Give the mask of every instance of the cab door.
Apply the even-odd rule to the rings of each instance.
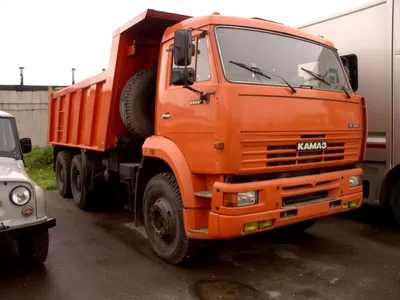
[[[171,82],[172,68],[178,68],[173,62],[173,56],[172,52],[167,52],[168,54],[165,61],[162,65],[168,68],[165,78],[165,84],[164,89],[159,89],[158,106],[156,113],[156,118],[158,118],[156,129],[157,134],[167,137],[176,143],[184,154],[193,172],[199,171],[204,172],[210,168],[214,169],[215,161],[211,154],[215,152],[214,143],[214,138],[216,118],[216,103],[214,94],[210,95],[209,101],[200,101],[200,96],[194,92],[182,86],[174,86]],[[195,81],[191,87],[204,93],[215,93],[217,86],[217,77],[213,63],[213,55],[210,46],[210,38],[209,34],[202,35],[202,31],[193,31],[193,43],[195,46],[194,56],[189,67],[194,69]],[[173,40],[172,42],[163,49],[170,48],[173,46]]]

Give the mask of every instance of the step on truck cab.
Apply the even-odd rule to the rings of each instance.
[[[23,153],[29,153],[32,148],[30,138],[22,138],[20,141],[15,119],[12,115],[0,110],[0,246],[1,248],[6,240],[16,240],[20,256],[25,261],[31,264],[43,263],[47,258],[49,246],[49,236],[48,229],[56,226],[56,220],[46,216],[46,209],[45,196],[43,191],[28,175],[25,169],[23,158]]]
[[[136,225],[143,224],[154,252],[172,264],[181,264],[196,257],[202,240],[228,239],[290,225],[291,230],[307,229],[319,218],[360,207],[362,199],[362,170],[355,165],[365,156],[366,110],[365,100],[353,93],[334,45],[327,40],[278,23],[256,18],[250,19],[215,15],[192,17],[151,10],[147,10],[114,32],[109,66],[105,72],[56,92],[49,90],[49,113],[48,142],[54,145],[57,182],[60,195],[64,197],[72,196],[79,208],[88,209],[108,190],[111,194],[122,189],[127,191],[127,208],[134,212]]]

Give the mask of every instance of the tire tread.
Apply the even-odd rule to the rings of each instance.
[[[179,248],[173,257],[165,258],[169,263],[176,265],[185,265],[193,261],[197,258],[199,250],[199,244],[194,240],[188,238],[183,230],[181,238],[182,239]],[[161,173],[156,175],[149,181],[148,186],[149,187],[156,185],[159,180],[167,184],[170,188],[174,195],[174,198],[177,202],[179,209],[179,214],[180,216],[179,221],[183,229],[184,228],[183,211],[183,203],[179,187],[176,180],[175,176],[170,172],[166,173]],[[147,187],[144,196],[145,200],[148,189]]]
[[[156,83],[156,69],[152,68],[148,68],[140,71],[133,75],[127,82],[121,92],[120,105],[120,116],[123,123],[132,137],[142,140],[153,134],[154,128],[155,87]]]
[[[72,197],[72,194],[70,182],[70,173],[72,160],[72,156],[70,152],[64,150],[59,152],[58,153],[56,159],[56,165],[60,159],[60,164],[64,163],[63,169],[64,167],[67,171],[67,175],[64,184],[66,184],[66,188],[65,186],[63,190],[58,189],[60,196],[64,198],[68,198]],[[57,168],[56,171],[57,173]]]

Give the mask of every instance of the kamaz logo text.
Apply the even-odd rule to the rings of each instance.
[[[316,150],[326,150],[328,145],[327,142],[300,142],[298,143],[297,144],[297,151]]]

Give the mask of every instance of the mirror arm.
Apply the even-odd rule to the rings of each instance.
[[[208,31],[203,29],[197,28],[190,28],[187,30],[191,30],[191,31],[195,30],[203,32],[198,36],[200,37],[204,37],[208,32]]]
[[[200,99],[200,100],[203,104],[204,100],[207,104],[210,102],[210,96],[216,92],[209,92],[205,93],[202,91],[198,91],[200,90],[195,89],[188,85],[184,85],[184,88],[186,88],[190,90],[199,95]]]

